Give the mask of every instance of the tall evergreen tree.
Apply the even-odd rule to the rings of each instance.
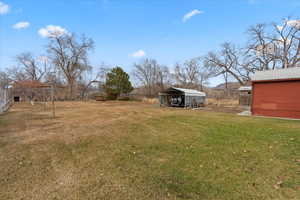
[[[109,99],[115,100],[116,99],[122,94],[126,94],[130,93],[133,89],[132,85],[129,79],[130,78],[128,74],[120,67],[116,66],[118,67],[113,68],[107,75],[106,83],[105,86],[105,90],[107,95]]]

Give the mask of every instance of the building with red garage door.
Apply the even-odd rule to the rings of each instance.
[[[293,67],[295,68],[280,69],[264,71],[257,71],[252,78],[252,104],[251,111],[253,115],[266,116],[288,118],[293,118],[300,119],[300,67]]]

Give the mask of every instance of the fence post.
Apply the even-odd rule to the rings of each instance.
[[[51,85],[51,92],[52,106],[52,110],[53,118],[55,118],[55,106],[54,91],[54,85]]]
[[[0,114],[4,113],[5,112],[9,109],[11,102],[8,92],[8,89],[6,89],[0,88]]]

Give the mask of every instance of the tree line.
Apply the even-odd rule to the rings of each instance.
[[[96,83],[101,88],[112,98],[116,98],[122,94],[128,93],[132,91],[133,87],[130,80],[135,82],[136,87],[141,88],[145,96],[156,96],[158,92],[169,86],[174,86],[204,90],[209,80],[214,77],[223,77],[226,86],[231,79],[243,85],[247,84],[251,79],[251,75],[258,70],[267,70],[280,68],[299,67],[300,57],[300,20],[292,20],[288,18],[278,23],[262,24],[258,24],[251,27],[246,32],[248,40],[242,47],[229,41],[221,44],[218,50],[209,52],[205,55],[189,59],[181,63],[177,63],[172,68],[158,63],[155,59],[146,58],[137,63],[133,64],[132,72],[130,73],[131,77],[120,67],[112,68],[102,63],[99,67],[91,66],[88,57],[89,53],[94,49],[94,40],[85,36],[78,37],[74,34],[52,34],[49,38],[48,44],[44,55],[35,57],[32,53],[28,52],[22,53],[15,57],[16,66],[0,71],[0,87],[4,88],[16,81],[27,80],[40,81],[67,87],[68,98],[72,99],[86,96],[91,87]]]

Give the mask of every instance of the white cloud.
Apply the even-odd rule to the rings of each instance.
[[[13,26],[14,29],[24,29],[29,27],[30,25],[30,23],[28,22],[22,21],[24,22],[20,22],[14,25]]]
[[[139,50],[135,52],[130,55],[131,57],[138,58],[146,56],[146,54],[144,50]]]
[[[278,24],[277,28],[280,32],[281,31],[283,30],[283,26],[279,26]]]
[[[62,36],[62,35],[69,34],[69,33],[66,29],[59,26],[49,25],[44,28],[41,28],[38,32],[41,37],[48,38],[54,38]]]
[[[287,20],[287,25],[290,26],[294,27],[298,29],[300,29],[300,20],[289,20],[288,22]]]
[[[194,16],[201,14],[205,13],[204,12],[197,9],[196,9],[192,10],[192,11],[188,13],[183,16],[182,21],[185,22]]]
[[[9,5],[6,4],[2,2],[0,2],[0,15],[3,15],[8,13],[10,9]]]

